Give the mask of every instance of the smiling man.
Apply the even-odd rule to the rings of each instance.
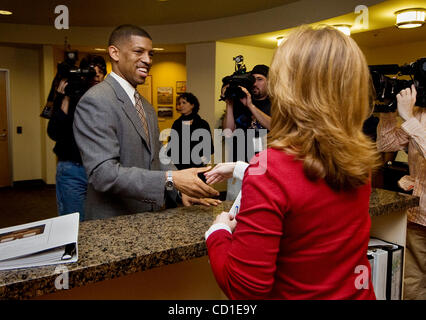
[[[123,25],[116,28],[110,36],[108,48],[112,66],[112,71],[105,81],[89,90],[78,103],[74,120],[74,133],[88,178],[88,192],[85,206],[87,219],[101,219],[119,215],[158,210],[164,207],[165,203],[176,202],[178,189],[182,194],[183,204],[199,203],[210,205],[219,204],[218,200],[207,200],[198,198],[218,195],[217,191],[203,183],[198,177],[197,173],[207,171],[209,168],[197,168],[177,171],[173,165],[163,165],[159,158],[160,145],[157,117],[153,108],[136,90],[137,85],[144,83],[152,64],[153,49],[151,36],[144,30],[136,26]]]

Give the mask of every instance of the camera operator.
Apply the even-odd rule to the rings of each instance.
[[[408,149],[408,162],[410,175],[407,175],[401,178],[398,183],[401,188],[407,191],[413,190],[413,195],[420,197],[419,207],[412,208],[408,210],[408,218],[406,246],[407,252],[406,257],[404,287],[404,299],[426,299],[426,253],[425,249],[426,239],[426,108],[414,108],[417,93],[414,84],[410,88],[404,89],[396,96],[397,100],[397,110],[399,115],[404,121],[399,129],[397,125],[396,113],[380,113],[380,120],[377,131],[377,147],[380,152],[391,152]]]
[[[49,137],[56,142],[55,146],[53,150],[58,158],[56,177],[56,190],[57,204],[59,215],[63,215],[75,212],[80,212],[80,221],[84,221],[84,202],[86,197],[87,185],[87,178],[80,154],[73,135],[73,124],[75,108],[79,100],[86,91],[92,86],[102,81],[106,74],[106,64],[103,57],[95,55],[88,55],[80,62],[80,70],[91,70],[86,76],[72,80],[71,86],[71,75],[69,74],[70,79],[62,78],[57,86],[53,106],[53,112],[48,124],[47,132]]]
[[[234,104],[231,99],[226,99],[226,115],[224,119],[223,126],[224,129],[229,129],[233,131],[238,128],[246,129],[251,128],[265,128],[269,130],[271,122],[270,111],[271,107],[271,103],[267,93],[267,78],[269,67],[265,65],[256,65],[250,73],[251,73],[256,80],[250,93],[246,88],[241,87],[242,91],[246,94],[246,97],[240,100],[243,105],[249,109],[252,115],[251,118],[251,123],[247,125],[240,125],[240,122],[234,118],[234,111],[233,113]],[[225,91],[228,86],[226,84],[222,89],[222,98]]]
[[[226,159],[231,162],[242,161],[249,162],[249,145],[247,130],[255,130],[259,133],[258,129],[270,129],[271,121],[271,102],[268,95],[267,86],[267,79],[269,67],[265,65],[256,65],[250,73],[254,78],[254,82],[250,92],[244,86],[239,86],[245,96],[238,100],[225,98],[225,93],[229,85],[226,78],[223,79],[223,83],[221,95],[221,100],[225,100],[226,104],[226,113],[223,122],[223,129],[229,129],[233,132],[237,129],[243,129],[245,138],[245,145],[244,156],[239,155],[238,150],[240,146],[236,138],[226,135],[226,138],[233,138],[232,149],[232,159]],[[228,181],[226,200],[235,200],[241,188],[241,181],[234,179]],[[261,142],[260,147],[253,146],[255,153],[262,151],[267,146]],[[265,138],[258,133],[259,142]]]

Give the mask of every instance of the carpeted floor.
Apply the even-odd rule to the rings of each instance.
[[[12,226],[31,222],[54,217],[58,215],[57,213],[56,200],[55,186],[48,186],[13,187],[0,188],[0,228]]]

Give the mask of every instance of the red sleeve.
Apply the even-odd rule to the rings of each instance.
[[[237,226],[232,236],[228,231],[220,230],[211,234],[207,241],[207,245],[210,262],[215,277],[221,288],[230,299],[261,299],[267,296],[273,287],[277,256],[279,249],[283,226],[283,213],[287,209],[285,198],[279,185],[266,173],[262,175],[249,175],[247,170],[243,181],[241,207],[240,211],[237,215]]]

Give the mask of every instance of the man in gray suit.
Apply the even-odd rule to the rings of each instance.
[[[82,97],[77,106],[74,121],[74,133],[88,177],[88,187],[86,205],[86,219],[101,219],[119,215],[158,210],[164,207],[166,197],[173,200],[177,199],[177,190],[181,191],[184,204],[198,203],[217,205],[219,200],[201,200],[197,198],[217,196],[218,192],[201,181],[196,174],[209,170],[206,168],[196,168],[177,171],[174,165],[163,165],[158,157],[161,146],[156,114],[152,106],[138,94],[136,88],[138,84],[143,84],[152,64],[152,39],[146,31],[136,26],[124,25],[113,30],[109,40],[109,53],[112,65],[112,72],[103,82],[93,87]]]

